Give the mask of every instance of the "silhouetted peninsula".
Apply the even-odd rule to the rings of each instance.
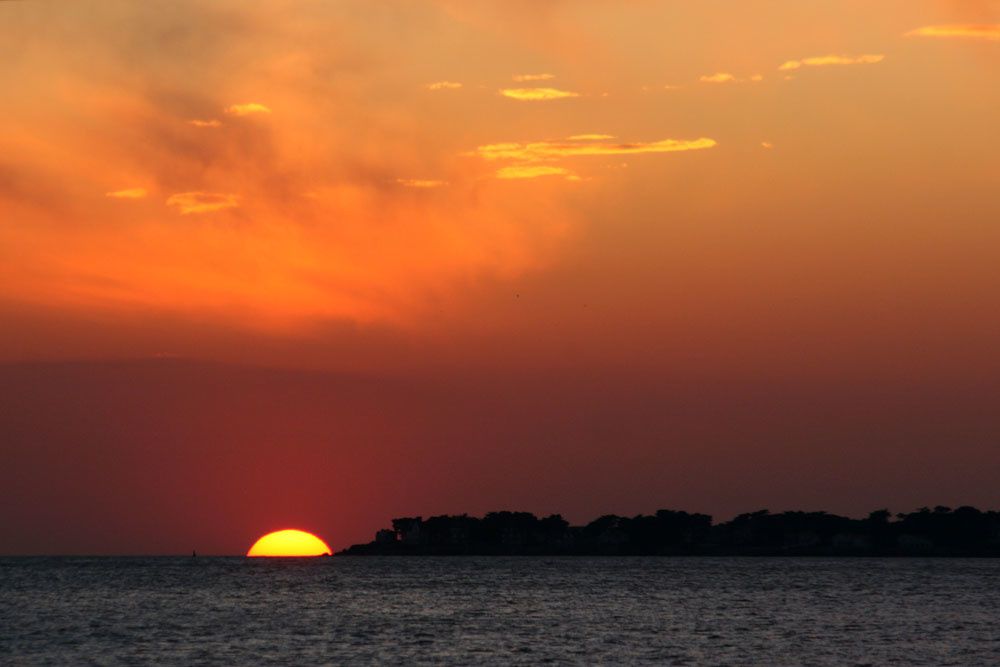
[[[391,529],[378,530],[373,542],[352,546],[336,555],[690,555],[719,556],[1000,556],[1000,513],[964,506],[956,509],[940,506],[892,516],[888,510],[873,511],[866,519],[853,519],[822,512],[793,511],[775,514],[765,510],[740,515],[730,521],[714,525],[710,515],[667,510],[631,518],[607,514],[583,526],[572,526],[558,514],[542,518],[526,512],[492,512],[479,519],[467,515],[393,518]]]

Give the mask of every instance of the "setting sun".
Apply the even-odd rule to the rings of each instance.
[[[313,534],[299,530],[289,529],[269,533],[263,536],[256,541],[247,553],[247,557],[307,557],[328,555],[332,553],[328,545],[322,540]]]

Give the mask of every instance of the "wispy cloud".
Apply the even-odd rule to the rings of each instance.
[[[271,109],[262,104],[254,102],[248,103],[234,104],[226,108],[225,112],[230,115],[241,117],[256,114],[271,114]]]
[[[515,82],[528,82],[552,80],[552,79],[556,78],[555,75],[548,73],[540,73],[538,74],[521,74],[513,75],[512,78]]]
[[[703,75],[698,80],[703,83],[716,84],[739,83],[753,82],[754,83],[763,81],[764,77],[759,74],[754,74],[746,78],[740,78],[733,74],[728,72],[719,72],[709,75]]]
[[[447,186],[448,182],[443,180],[425,179],[402,179],[396,179],[396,183],[397,183],[405,187],[423,189],[432,189]]]
[[[545,101],[569,98],[579,97],[579,93],[552,88],[518,88],[514,89],[501,89],[500,94],[509,98],[521,101]]]
[[[701,76],[699,80],[704,83],[714,83],[718,84],[736,82],[738,77],[728,72],[719,72],[714,74]]]
[[[447,90],[456,90],[462,88],[463,84],[459,82],[447,81],[438,81],[426,85],[427,89],[432,91]]]
[[[601,141],[615,139],[615,135],[603,134],[580,134],[571,136],[567,139],[571,141]]]
[[[646,143],[605,143],[572,141],[517,143],[502,143],[479,146],[474,153],[487,160],[501,160],[505,159],[529,162],[549,160],[569,157],[623,155],[676,152],[708,149],[716,146],[718,142],[709,138],[701,138],[693,140],[683,140],[669,139]]]
[[[906,33],[907,36],[942,38],[977,39],[981,40],[1000,41],[1000,24],[955,24],[951,25],[939,25],[922,27]]]
[[[105,193],[106,197],[118,199],[140,199],[146,197],[148,193],[146,189],[142,188],[132,188],[115,191]]]
[[[649,93],[662,90],[665,91],[673,91],[681,89],[681,86],[669,84],[657,85],[651,85],[647,84],[640,87],[640,91],[644,93]]]
[[[312,21],[256,3],[176,3],[176,11],[151,17],[148,12],[110,9],[94,12],[67,2],[62,20],[51,23],[44,7],[28,1],[25,16],[0,22],[0,53],[15,48],[23,25],[42,26],[32,37],[39,47],[17,53],[24,62],[0,75],[8,86],[32,91],[0,106],[0,302],[32,300],[47,307],[99,305],[120,312],[163,312],[179,324],[189,318],[269,331],[351,322],[379,327],[436,325],[436,314],[445,302],[460,307],[473,284],[517,279],[554,263],[581,213],[548,190],[564,180],[497,180],[495,170],[514,164],[457,156],[454,137],[502,130],[503,118],[455,116],[428,118],[427,132],[414,132],[403,99],[414,92],[435,99],[463,95],[479,83],[461,72],[439,71],[414,78],[369,63],[405,59],[409,47],[387,33],[376,40],[331,40],[324,17],[336,8],[319,3]],[[523,66],[507,64],[484,92],[483,104],[529,106],[500,98],[497,88],[534,86],[509,81]],[[205,48],[176,50],[163,58],[164,37],[179,30]],[[428,92],[423,85],[446,77],[464,83],[464,90]],[[369,18],[360,15],[344,29],[367,35]],[[238,13],[239,44],[221,34]],[[464,151],[491,140],[482,138],[461,145]],[[73,65],[83,56],[91,64],[85,72]],[[606,127],[573,124],[572,132]],[[121,86],[141,74],[144,85]],[[511,196],[515,184],[532,186]],[[148,190],[145,198],[134,198],[140,186]]]
[[[788,71],[797,70],[804,67],[815,67],[838,66],[870,64],[876,64],[882,62],[885,58],[885,54],[866,54],[857,56],[839,55],[830,55],[809,57],[798,60],[789,60],[777,68],[781,71]]]
[[[167,206],[176,206],[181,214],[195,214],[213,212],[238,206],[238,199],[236,195],[230,194],[195,191],[173,194],[166,201]]]
[[[496,171],[496,177],[503,180],[510,180],[531,179],[550,176],[563,176],[568,180],[580,180],[580,177],[568,168],[548,165],[516,165],[512,166],[504,167]]]

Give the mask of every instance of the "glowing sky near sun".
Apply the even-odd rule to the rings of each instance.
[[[663,2],[654,0],[302,0],[296,2],[79,0],[57,3],[28,0],[0,3],[0,363],[182,359],[425,380],[453,371],[474,387],[494,386],[479,373],[514,372],[530,388],[566,369],[613,373],[612,389],[592,388],[601,410],[646,404],[648,376],[675,385],[744,382],[763,388],[801,386],[835,403],[851,383],[885,379],[893,388],[956,386],[954,402],[983,396],[976,379],[1000,368],[1000,131],[1000,3],[990,0],[812,0]],[[694,443],[727,439],[712,417],[665,408],[637,420],[624,446],[636,470],[671,448],[680,456],[711,449]],[[641,435],[670,416],[692,420],[676,443]],[[817,416],[802,452],[834,452]],[[242,433],[273,466],[281,460],[258,436],[261,427]],[[571,441],[551,433],[537,441],[577,460]],[[322,432],[324,417],[303,406],[303,431]],[[985,464],[979,431],[967,434],[971,459]],[[314,452],[301,461],[307,471],[326,459]],[[433,428],[414,447],[433,451]],[[30,431],[19,422],[0,425],[9,434]],[[426,422],[452,428],[444,411]],[[58,452],[25,464],[41,470]],[[815,470],[821,453],[794,470]],[[408,410],[401,398],[385,414]]]

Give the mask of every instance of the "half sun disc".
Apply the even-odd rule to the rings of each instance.
[[[288,529],[268,533],[257,540],[247,553],[247,557],[305,557],[329,555],[332,553],[329,547],[323,540],[312,534],[301,530]]]

